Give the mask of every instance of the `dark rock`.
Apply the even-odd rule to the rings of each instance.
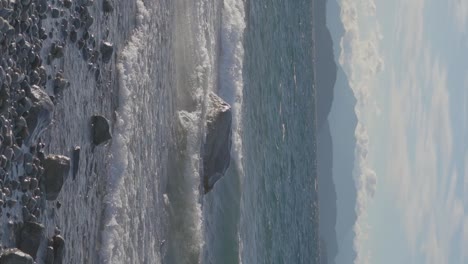
[[[46,200],[56,200],[67,177],[70,169],[70,158],[60,155],[48,155],[43,163],[44,169],[44,183],[46,196]]]
[[[84,27],[85,29],[89,29],[93,23],[94,22],[94,18],[92,16],[88,16],[84,22],[83,28]]]
[[[83,1],[85,6],[92,6],[94,4],[94,0],[85,0]]]
[[[33,264],[33,259],[30,255],[23,252],[16,248],[11,248],[13,249],[8,249],[2,252],[2,254],[0,257],[0,264]]]
[[[20,184],[18,181],[14,180],[13,180],[11,181],[10,182],[12,191],[13,190],[17,190]]]
[[[55,235],[53,238],[54,259],[54,264],[62,264],[64,253],[65,247],[65,243],[63,237],[59,235]]]
[[[54,264],[54,251],[53,247],[49,246],[50,247],[47,247],[46,253],[45,264]]]
[[[65,79],[60,77],[56,77],[54,80],[54,93],[57,95],[62,93],[64,89],[68,87],[69,86],[69,82]]]
[[[96,145],[100,145],[100,144],[104,143],[112,138],[110,131],[109,121],[104,117],[99,115],[94,115],[91,120],[92,136],[93,143]]]
[[[72,172],[73,180],[75,180],[76,176],[77,173],[79,168],[80,154],[80,147],[76,145],[72,151]]]
[[[71,42],[75,43],[77,40],[77,32],[75,30],[71,30],[69,36]]]
[[[113,5],[111,1],[109,0],[104,0],[103,3],[103,11],[107,13],[112,12],[114,8],[113,9]]]
[[[17,201],[18,200],[12,199],[7,199],[6,201],[6,205],[10,208],[11,208],[16,205]]]
[[[33,177],[30,181],[30,183],[29,190],[33,190],[38,187],[38,180],[34,178]]]
[[[231,126],[232,118],[231,107],[219,97],[213,93],[209,93],[209,104],[207,116],[207,125],[206,137],[204,145],[203,162],[203,181],[205,194],[209,192],[217,181],[222,177],[229,166],[231,157],[230,158],[231,142]]]
[[[36,254],[43,235],[44,226],[42,224],[31,222],[25,222],[21,230],[19,244],[19,249],[35,258],[36,258]]]
[[[108,63],[111,59],[113,54],[113,46],[111,43],[107,42],[102,42],[101,45],[100,50],[102,58],[102,60],[104,63]]]
[[[30,214],[30,213],[26,206],[23,206],[22,209],[22,215],[24,220],[29,220]]]
[[[32,105],[29,111],[29,114],[26,119],[28,126],[29,137],[26,139],[25,143],[36,142],[44,130],[48,127],[52,120],[54,108],[54,106],[50,98],[47,93],[36,85],[31,85],[31,97]]]
[[[55,43],[53,43],[50,50],[50,54],[51,58],[62,58],[64,54],[63,51],[63,46],[59,44]]]
[[[72,6],[72,1],[70,0],[64,0],[63,3],[64,7],[69,8]]]
[[[81,26],[81,20],[77,17],[76,17],[72,19],[72,25],[73,25],[75,29],[79,29]]]
[[[52,8],[51,10],[51,14],[52,18],[58,18],[60,15],[60,13],[59,9],[55,8]]]

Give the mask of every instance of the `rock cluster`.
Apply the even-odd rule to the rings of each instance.
[[[70,170],[70,159],[64,156],[45,153],[45,143],[40,136],[52,122],[55,106],[62,95],[71,86],[63,71],[56,67],[66,54],[72,50],[79,51],[84,61],[97,80],[99,79],[102,65],[113,62],[115,46],[107,40],[98,40],[91,29],[95,21],[90,8],[98,1],[88,0],[20,0],[12,1],[0,0],[0,217],[8,222],[1,225],[0,237],[6,234],[2,231],[10,229],[16,248],[10,248],[0,245],[0,263],[34,263],[40,243],[47,239],[41,215],[46,205],[45,201],[57,199]],[[61,263],[64,252],[65,240],[58,234],[54,234],[44,255],[47,263]],[[93,117],[93,128],[94,142],[97,146],[111,138],[108,120]],[[99,9],[104,17],[114,10],[113,0],[102,0]],[[80,149],[76,147],[72,153],[73,163],[73,179],[78,171]],[[54,25],[50,30],[46,30],[46,22]],[[61,203],[57,200],[57,209]]]

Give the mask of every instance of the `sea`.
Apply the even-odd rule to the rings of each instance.
[[[111,62],[103,66],[98,79],[76,49],[66,49],[63,63],[64,75],[72,84],[56,104],[55,120],[45,134],[48,152],[69,155],[72,147],[81,146],[78,174],[66,181],[59,197],[60,207],[53,202],[48,202],[45,225],[49,234],[59,227],[66,242],[64,263],[110,263],[114,264],[149,263],[224,263],[319,263],[318,214],[316,162],[316,104],[314,52],[313,0],[114,0],[114,12],[103,16],[100,4],[89,8],[96,21],[91,27],[97,39],[106,39],[113,43],[116,54]],[[214,189],[205,196],[201,190],[202,148],[205,137],[206,116],[209,92],[214,92],[231,105],[233,113],[231,163],[224,177],[216,183]],[[90,137],[90,117],[95,114],[103,115],[111,121],[112,139],[106,145],[93,146]]]

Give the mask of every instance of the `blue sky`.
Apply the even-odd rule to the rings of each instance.
[[[468,263],[467,249],[468,241],[468,219],[465,213],[468,203],[463,191],[468,189],[468,2],[463,0],[339,0],[342,11],[341,17],[346,31],[340,44],[339,62],[345,71],[358,101],[356,109],[359,124],[355,134],[358,142],[354,175],[358,190],[357,219],[354,244],[358,255],[356,263],[428,263]]]

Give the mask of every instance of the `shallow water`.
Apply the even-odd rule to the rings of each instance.
[[[287,2],[283,1],[186,0],[166,1],[153,0],[135,1],[115,0],[115,11],[108,17],[97,16],[99,7],[94,8],[97,20],[92,27],[100,37],[109,28],[109,40],[113,42],[118,53],[117,59],[102,70],[102,82],[96,82],[84,61],[75,59],[79,54],[71,49],[64,58],[65,77],[72,83],[57,106],[56,121],[48,130],[49,152],[68,154],[72,146],[81,145],[80,169],[75,180],[68,179],[59,197],[63,207],[49,212],[45,223],[51,234],[55,225],[60,227],[67,242],[64,263],[314,263],[318,261],[315,141],[315,99],[312,39],[312,3],[308,1]],[[212,192],[205,196],[200,195],[201,154],[204,137],[207,93],[215,91],[233,107],[233,144],[231,165],[224,178],[219,181]],[[113,139],[106,145],[93,148],[90,141],[89,122],[92,114],[102,114],[111,120]]]

